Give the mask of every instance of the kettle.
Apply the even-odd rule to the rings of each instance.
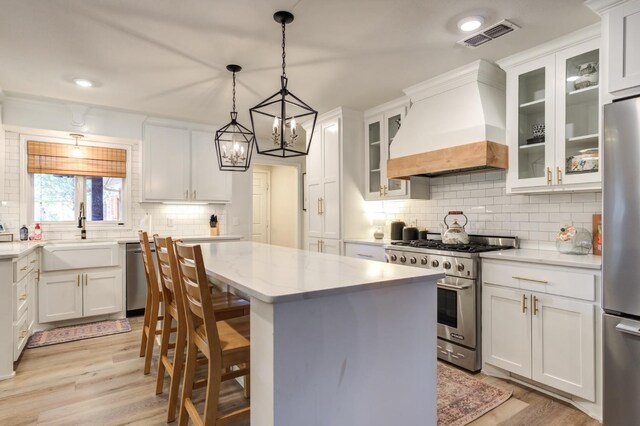
[[[444,227],[441,223],[440,226],[442,231],[441,234],[443,243],[448,244],[469,244],[469,236],[464,227],[468,224],[468,219],[462,211],[449,211],[444,220]],[[456,218],[453,222],[450,226],[447,222],[447,218],[454,215],[462,215],[465,219],[465,223],[461,226]]]

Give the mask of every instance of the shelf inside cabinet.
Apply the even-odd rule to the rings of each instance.
[[[377,142],[370,142],[369,145],[371,146],[375,146],[380,145],[380,141],[375,141]]]
[[[376,169],[370,169],[370,172],[373,173],[380,172],[380,169],[378,168]]]
[[[572,144],[587,143],[597,143],[598,141],[599,136],[596,132],[596,134],[591,134],[580,136],[569,138],[568,137],[567,142]]]
[[[545,100],[545,98],[533,101],[521,104],[520,105],[520,109],[522,113],[525,113],[529,114],[541,112],[544,110]]]
[[[573,91],[567,93],[567,105],[572,105],[584,103],[597,102],[598,98],[599,90],[598,92],[599,85],[596,85]]]
[[[538,143],[525,145],[522,145],[518,148],[525,150],[531,150],[544,149],[545,143],[546,142],[542,142]]]

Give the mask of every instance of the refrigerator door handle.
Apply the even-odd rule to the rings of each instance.
[[[640,328],[637,323],[636,323],[632,325],[623,321],[623,322],[618,323],[615,327],[617,331],[624,333],[629,334],[640,337]]]

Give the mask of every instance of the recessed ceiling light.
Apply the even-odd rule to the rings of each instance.
[[[78,78],[73,80],[75,84],[81,87],[86,88],[92,87],[94,84],[93,82],[87,79]]]
[[[579,78],[579,76],[571,76],[567,78],[568,83],[569,82],[573,82],[578,80]]]
[[[484,18],[481,16],[471,16],[458,21],[458,27],[461,31],[468,32],[473,31],[481,27],[484,22]]]

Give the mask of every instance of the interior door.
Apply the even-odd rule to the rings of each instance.
[[[262,170],[254,169],[253,174],[253,236],[252,238],[254,242],[258,242],[270,244],[269,219],[269,189],[270,173],[266,170]]]
[[[149,124],[145,124],[144,129],[143,165],[144,187],[144,199],[151,200],[182,201],[189,199],[190,141],[190,135],[187,129]]]
[[[42,274],[40,278],[38,295],[39,305],[39,322],[44,323],[82,317],[83,313],[81,278],[79,273],[52,273]]]
[[[338,239],[340,235],[340,151],[340,119],[335,119],[322,124],[322,184],[321,219],[323,223],[322,230],[322,237],[330,239]]]
[[[84,273],[81,277],[84,285],[83,298],[83,316],[87,317],[118,312],[122,310],[122,283],[123,285],[122,270],[119,268]]]
[[[199,131],[191,131],[191,190],[190,199],[197,201],[231,201],[232,172],[219,170],[213,132]]]
[[[592,303],[574,301],[554,296],[533,293],[532,314],[532,378],[536,381],[591,401],[595,401],[595,324],[594,307]]]
[[[530,299],[528,295],[521,291],[507,288],[501,288],[484,285],[483,290],[482,321],[483,361],[525,377],[531,378],[531,330]]]

